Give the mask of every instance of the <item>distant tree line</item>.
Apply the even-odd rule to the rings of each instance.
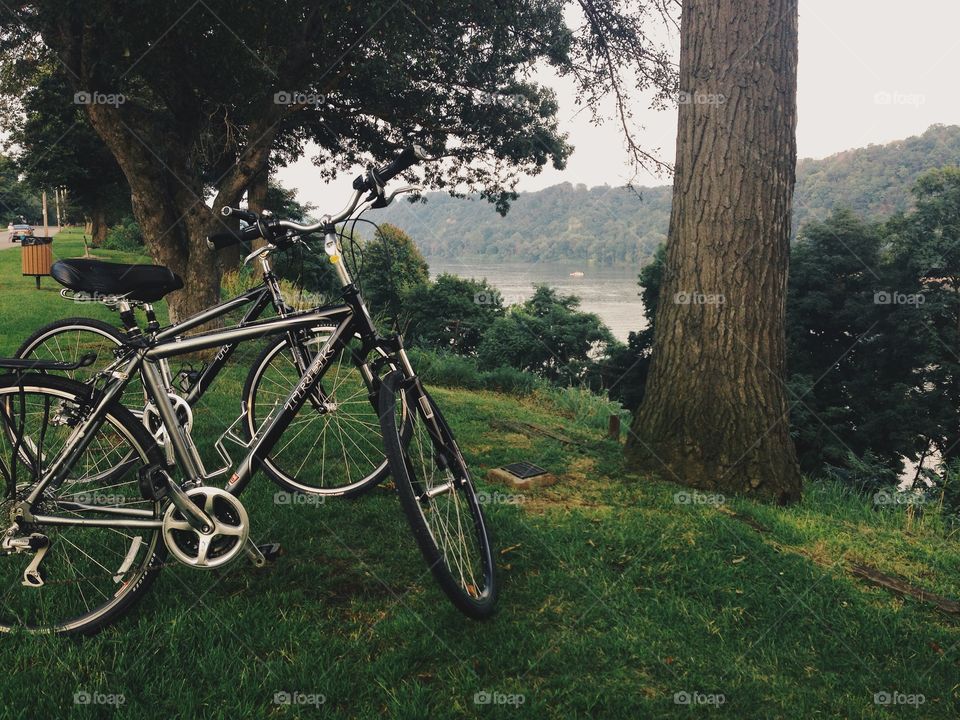
[[[400,203],[384,211],[383,218],[414,236],[426,257],[481,256],[489,260],[560,261],[643,264],[652,259],[658,246],[665,242],[670,216],[671,190],[668,186],[644,188],[593,187],[564,183],[536,192],[523,193],[513,204],[507,217],[500,217],[489,204],[473,196],[469,201],[440,193],[430,193],[425,204],[412,206]],[[960,126],[932,126],[923,135],[892,143],[846,151],[821,160],[801,160],[798,164],[793,226],[795,230],[812,221],[826,219],[834,207],[846,207],[869,219],[879,220],[911,207],[910,188],[924,171],[947,164],[960,164]]]

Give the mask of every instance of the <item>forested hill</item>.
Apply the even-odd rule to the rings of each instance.
[[[456,199],[442,193],[430,193],[426,204],[397,203],[380,214],[378,220],[398,225],[413,237],[425,255],[449,257],[486,256],[536,261],[559,260],[595,261],[604,264],[629,262],[636,263],[646,260],[665,239],[669,221],[671,187],[639,188],[640,197],[629,189],[599,186],[594,188],[566,183],[535,192],[521,194],[506,217],[500,217],[489,203],[475,199]],[[880,219],[909,206],[911,185],[919,175],[930,168],[960,163],[960,126],[932,126],[922,135],[891,143],[846,151],[820,160],[804,159],[798,163],[794,230],[808,221],[825,217],[834,207],[845,206],[867,217]]]

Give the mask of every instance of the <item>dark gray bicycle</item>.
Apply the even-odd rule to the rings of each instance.
[[[241,242],[261,237],[274,247],[293,237],[319,232],[343,287],[343,304],[292,313],[239,326],[202,332],[188,337],[163,335],[159,328],[138,327],[131,293],[166,294],[171,274],[164,267],[144,271],[135,290],[120,276],[93,284],[78,276],[72,290],[114,296],[127,333],[114,369],[95,384],[84,384],[47,373],[76,371],[93,361],[89,355],[76,362],[22,359],[0,360],[0,449],[0,477],[5,485],[0,508],[0,631],[94,632],[121,615],[148,589],[167,556],[194,568],[218,568],[245,554],[258,565],[266,559],[250,538],[249,516],[239,497],[255,472],[296,429],[300,414],[331,412],[321,381],[346,347],[369,379],[379,416],[383,447],[406,517],[434,577],[457,608],[475,619],[491,615],[497,596],[493,554],[484,516],[466,463],[447,422],[411,366],[400,337],[381,337],[342,259],[336,227],[362,204],[384,208],[401,190],[387,197],[383,185],[421,158],[409,148],[383,169],[371,169],[354,181],[354,194],[346,209],[311,226],[259,216],[246,228],[217,242]],[[159,368],[160,360],[250,339],[307,331],[319,327],[332,328],[295,383],[260,423],[224,488],[213,486]],[[119,401],[134,379],[138,379],[164,433],[165,445]]]

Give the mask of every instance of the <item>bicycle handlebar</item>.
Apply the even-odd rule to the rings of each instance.
[[[383,199],[383,186],[393,178],[427,157],[423,149],[417,146],[411,146],[406,148],[392,161],[378,169],[372,167],[363,175],[357,177],[353,183],[354,193],[348,205],[337,215],[325,217],[315,224],[305,225],[285,220],[270,220],[255,213],[225,206],[220,210],[223,217],[236,217],[250,224],[241,230],[215,233],[207,237],[207,245],[212,249],[222,249],[233,245],[248,243],[259,238],[272,239],[273,231],[281,229],[291,230],[298,234],[309,234],[346,220],[355,210],[365,192],[372,191]],[[391,201],[397,192],[390,196]]]
[[[207,245],[212,249],[219,250],[239,244],[249,244],[262,237],[261,230],[254,214],[254,221],[249,225],[237,231],[225,231],[212,234],[207,237]]]

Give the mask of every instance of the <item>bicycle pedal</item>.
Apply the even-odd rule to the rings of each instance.
[[[159,501],[166,497],[168,490],[168,477],[164,469],[159,464],[153,464],[149,466],[142,468],[138,471],[138,480],[141,492],[143,496],[155,501]]]

